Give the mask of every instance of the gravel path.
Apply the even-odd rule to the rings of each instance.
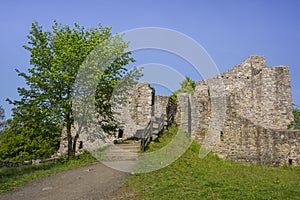
[[[126,173],[120,172],[107,167],[101,163],[95,163],[90,165],[72,170],[63,172],[46,177],[33,182],[26,185],[22,187],[2,195],[0,195],[0,200],[101,200],[112,199],[116,195],[118,190],[124,182],[126,177]]]

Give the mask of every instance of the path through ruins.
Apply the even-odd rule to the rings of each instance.
[[[0,200],[84,200],[101,200],[112,199],[116,195],[118,190],[124,182],[126,177],[126,173],[120,172],[107,167],[100,163],[95,163],[90,165],[76,169],[59,173],[40,179],[8,193],[0,195]]]

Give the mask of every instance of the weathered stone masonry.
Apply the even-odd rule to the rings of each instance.
[[[264,57],[260,56],[250,56],[250,57],[227,72],[207,80],[198,82],[196,88],[194,95],[180,94],[178,97],[179,108],[178,106],[177,123],[187,132],[191,131],[192,135],[199,143],[203,143],[208,129],[214,129],[221,133],[216,146],[214,146],[213,151],[223,158],[235,161],[251,163],[258,163],[272,165],[280,165],[287,164],[300,165],[300,131],[295,131],[287,130],[287,126],[293,121],[289,70],[287,66],[267,67]],[[219,105],[224,101],[225,108]],[[219,97],[223,95],[224,99]],[[210,120],[218,119],[214,121]]]
[[[116,119],[119,121],[119,133],[115,137],[129,138],[135,136],[137,130],[145,128],[150,120],[158,118],[163,114],[169,116],[177,110],[175,120],[180,128],[191,134],[193,138],[201,144],[209,144],[208,147],[212,147],[212,151],[217,154],[222,158],[234,161],[249,163],[258,163],[270,165],[282,165],[287,164],[300,165],[300,131],[291,130],[287,130],[287,126],[293,121],[289,70],[288,66],[267,67],[264,57],[260,56],[251,56],[240,64],[234,67],[227,72],[204,81],[197,82],[194,95],[186,94],[178,94],[178,105],[176,109],[170,98],[165,96],[155,96],[155,90],[147,83],[139,83],[132,88],[128,95],[128,99],[117,111]],[[62,156],[67,153],[67,147],[66,132],[64,128],[62,132],[62,138],[59,151]],[[80,135],[78,141],[77,148],[81,151],[87,147]],[[212,130],[217,133],[216,137],[210,138],[211,131],[207,130]],[[166,126],[168,122],[166,116]],[[112,137],[111,140],[117,139]]]
[[[119,127],[124,132],[122,138],[128,138],[133,137],[138,129],[142,129],[146,127],[150,120],[153,113],[154,100],[155,90],[147,83],[138,83],[130,90],[126,101],[118,111],[117,109],[117,114],[113,117],[118,121]]]
[[[152,120],[158,118],[163,114],[165,115],[165,125],[169,125],[168,116],[175,112],[176,108],[169,96],[155,96],[155,90],[147,83],[138,83],[134,85],[127,91],[126,98],[122,99],[122,104],[114,107],[114,111],[115,113],[114,117],[118,123],[118,129],[115,136],[110,136],[104,133],[97,133],[107,138],[105,140],[101,139],[95,141],[97,147],[101,147],[106,145],[116,139],[126,139],[134,137],[139,137],[136,135],[138,130],[145,129],[151,119]],[[76,148],[76,152],[79,153],[83,152],[83,150],[87,149],[87,145],[93,145],[86,141],[89,134],[84,134],[80,134],[77,143]],[[61,136],[61,140],[58,155],[67,155],[67,137],[66,128],[63,128]],[[72,133],[72,137],[75,137],[76,133],[76,127],[73,126],[71,131]]]

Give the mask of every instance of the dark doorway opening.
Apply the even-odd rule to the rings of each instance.
[[[118,132],[118,138],[123,138],[124,130],[123,129],[119,129]]]
[[[288,160],[290,166],[291,165],[293,164],[293,160],[291,159]]]
[[[79,147],[77,148],[82,149],[83,147],[83,142],[81,140],[79,143]]]

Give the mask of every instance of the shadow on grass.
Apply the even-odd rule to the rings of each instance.
[[[55,163],[41,163],[43,164],[35,165],[26,165],[18,167],[14,167],[8,168],[9,167],[0,168],[0,175],[1,179],[4,178],[9,178],[16,177],[21,175],[28,174],[34,172],[38,170],[48,170],[52,168],[57,164]]]

